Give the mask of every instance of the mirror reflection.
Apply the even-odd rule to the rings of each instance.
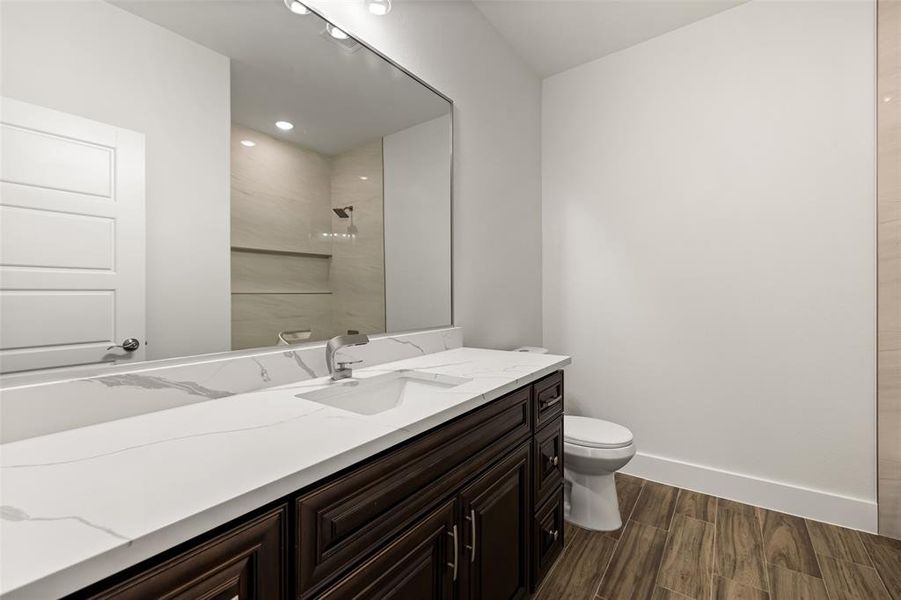
[[[97,1],[5,3],[2,26],[2,121],[0,289],[0,368],[4,373],[110,362],[138,361],[315,341],[350,332],[374,334],[443,326],[451,323],[451,104],[448,99],[314,14],[279,1],[177,1],[107,2]]]

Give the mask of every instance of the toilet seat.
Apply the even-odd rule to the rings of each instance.
[[[585,448],[608,449],[626,448],[633,443],[633,434],[629,429],[620,425],[599,419],[570,415],[564,415],[564,443]]]

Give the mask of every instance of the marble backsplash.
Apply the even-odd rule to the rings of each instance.
[[[71,379],[14,385],[7,380],[0,391],[0,444],[184,405],[283,385],[327,375],[323,342],[296,348],[271,348],[251,353],[230,353],[187,359],[181,362],[167,361],[161,364],[148,363],[115,369],[111,372]],[[347,348],[341,351],[343,359],[364,361],[358,367],[370,366],[462,347],[462,330],[457,327],[377,337],[367,345]]]

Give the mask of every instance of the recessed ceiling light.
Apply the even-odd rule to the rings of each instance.
[[[300,15],[305,15],[310,13],[310,10],[302,3],[297,0],[285,0],[285,5],[292,13]]]
[[[257,144],[254,141],[245,139],[240,141],[241,145],[245,146],[246,147],[253,147]]]
[[[294,126],[291,122],[280,120],[275,123],[276,127],[284,131],[286,131],[290,130],[294,128]]]
[[[391,9],[391,0],[367,0],[368,11],[372,14],[378,16],[383,16],[389,13]]]
[[[368,180],[368,176],[360,176],[359,179],[364,181]]]
[[[329,34],[332,37],[339,40],[345,40],[349,38],[348,34],[339,28],[331,24],[327,24],[326,28]]]

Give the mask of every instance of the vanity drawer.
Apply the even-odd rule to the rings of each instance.
[[[144,600],[150,598],[184,599],[201,598],[236,598],[251,600],[279,600],[287,597],[284,589],[285,575],[285,545],[287,506],[283,505],[240,526],[139,574],[98,594],[87,596],[93,600]]]
[[[563,449],[563,419],[562,415],[537,432],[533,441],[533,482],[534,504],[538,506],[548,498],[563,481],[564,458]]]
[[[536,431],[562,413],[564,406],[564,388],[562,371],[558,371],[534,384],[533,389],[535,424]]]
[[[493,402],[359,468],[297,499],[297,587],[299,596],[305,598],[317,593],[332,580],[378,550],[438,502],[451,494],[470,477],[530,436],[531,395],[528,387]]]
[[[564,506],[563,487],[561,484],[551,496],[536,512],[533,519],[533,556],[532,581],[533,589],[543,578],[563,549],[564,541]]]

